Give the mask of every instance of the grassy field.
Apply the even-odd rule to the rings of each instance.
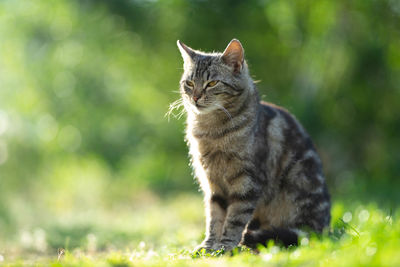
[[[400,266],[400,223],[396,220],[400,211],[380,208],[373,204],[364,205],[348,202],[335,202],[332,211],[332,230],[321,237],[314,236],[301,238],[301,245],[296,248],[283,249],[270,243],[267,248],[260,248],[259,254],[249,251],[236,251],[231,255],[195,255],[190,252],[193,247],[201,241],[204,229],[202,203],[200,196],[188,194],[166,199],[159,199],[153,196],[146,196],[146,205],[138,204],[132,208],[120,207],[104,211],[87,211],[82,213],[66,214],[58,218],[38,218],[37,222],[41,227],[26,228],[17,235],[2,242],[0,249],[0,265],[9,266],[215,266],[299,266]],[[50,221],[51,225],[44,222]]]

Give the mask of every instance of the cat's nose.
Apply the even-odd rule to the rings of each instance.
[[[197,103],[197,101],[198,101],[200,97],[198,96],[193,96],[193,100]]]

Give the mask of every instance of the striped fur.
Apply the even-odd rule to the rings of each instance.
[[[241,243],[250,247],[255,247],[257,243],[264,243],[271,238],[286,245],[297,244],[297,229],[305,228],[320,232],[330,224],[330,200],[322,171],[321,161],[308,134],[294,117],[284,109],[269,103],[260,102],[257,90],[249,74],[248,68],[243,56],[243,49],[239,41],[233,39],[223,53],[205,53],[191,49],[178,41],[178,45],[184,60],[184,72],[182,76],[180,89],[187,116],[186,138],[196,176],[204,193],[204,198],[206,209],[206,238],[198,248],[230,250]]]

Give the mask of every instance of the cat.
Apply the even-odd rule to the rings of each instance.
[[[322,163],[309,136],[297,120],[285,109],[270,103],[260,102],[260,98],[254,82],[250,76],[248,66],[244,58],[244,50],[239,40],[233,39],[228,45],[223,53],[206,53],[192,49],[178,40],[177,44],[184,61],[184,70],[180,83],[181,101],[187,114],[186,136],[192,165],[204,195],[206,215],[206,239],[195,249],[220,250],[229,251],[240,245],[255,248],[259,244],[265,244],[269,239],[287,246],[298,244],[299,234],[303,228],[320,233],[330,225],[330,198],[322,171]]]

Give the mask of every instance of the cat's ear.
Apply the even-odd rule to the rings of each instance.
[[[195,54],[194,50],[187,46],[179,40],[177,40],[177,45],[179,49],[183,59],[185,63],[192,63],[195,56]]]
[[[241,71],[244,61],[244,50],[241,44],[238,39],[233,39],[228,45],[223,53],[223,54],[221,58],[225,64],[226,64],[232,67],[234,73],[238,73]]]

